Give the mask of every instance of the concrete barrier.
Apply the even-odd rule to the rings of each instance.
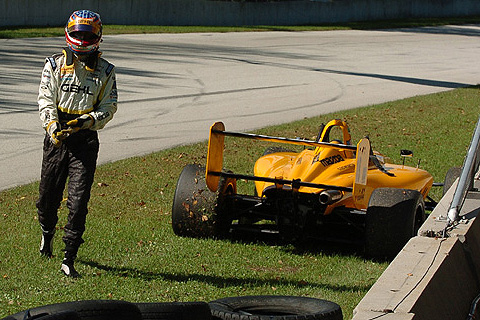
[[[445,195],[419,231],[419,236],[412,238],[385,271],[354,310],[353,320],[377,319],[375,318],[400,320],[415,319],[437,319],[462,320],[467,319],[472,303],[480,292],[480,221],[475,221],[480,209],[480,192],[476,191],[469,191],[461,212],[462,219],[453,229],[448,231],[449,236],[445,238],[441,236],[447,224],[446,217],[456,184],[456,182]],[[478,179],[474,185],[477,190],[480,186]]]
[[[314,0],[271,1],[265,2],[198,0],[87,0],[80,3],[73,0],[50,0],[46,1],[28,0],[0,0],[0,26],[23,26],[28,25],[49,26],[60,26],[65,23],[69,14],[77,9],[90,9],[100,13],[105,24],[136,25],[201,25],[224,26],[259,25],[304,25],[347,22],[428,17],[452,17],[480,15],[480,1],[476,0]]]

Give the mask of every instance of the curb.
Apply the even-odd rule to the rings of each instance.
[[[353,320],[375,319],[379,316],[386,320],[429,319],[438,319],[463,320],[467,318],[473,301],[480,292],[480,221],[476,222],[476,217],[480,210],[480,192],[471,190],[468,194],[460,214],[462,219],[449,233],[449,237],[445,238],[437,237],[444,229],[447,223],[447,212],[457,183],[454,183],[419,230],[419,235],[411,239],[355,308],[353,314]]]

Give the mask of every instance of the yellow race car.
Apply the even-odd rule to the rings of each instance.
[[[195,237],[222,237],[234,229],[276,233],[292,241],[312,237],[316,238],[352,240],[363,244],[367,255],[378,257],[393,257],[417,231],[425,219],[425,211],[434,207],[436,202],[427,195],[433,185],[433,177],[425,170],[400,164],[392,164],[379,153],[371,150],[369,139],[364,137],[356,146],[352,144],[348,126],[345,121],[333,120],[321,128],[316,140],[295,139],[226,131],[223,122],[213,124],[210,131],[206,168],[196,164],[187,165],[181,173],[177,183],[172,210],[172,228],[177,235]],[[303,151],[297,152],[281,147],[268,148],[254,164],[254,175],[237,174],[223,169],[223,156],[225,136],[244,138],[303,146]],[[252,195],[236,193],[238,179],[255,181],[255,190]],[[403,157],[411,156],[411,152],[402,149]],[[339,139],[332,137],[334,131]]]

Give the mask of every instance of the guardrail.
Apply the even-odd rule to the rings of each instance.
[[[472,138],[468,152],[465,159],[459,179],[448,213],[448,218],[449,224],[459,220],[459,213],[467,196],[467,192],[473,190],[473,186],[474,176],[478,171],[480,160],[480,118],[479,118]]]

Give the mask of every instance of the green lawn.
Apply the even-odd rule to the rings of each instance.
[[[377,262],[362,258],[361,252],[347,246],[324,243],[313,243],[305,248],[257,241],[193,239],[176,237],[171,228],[171,206],[177,178],[183,166],[189,163],[205,163],[206,142],[204,142],[99,166],[93,187],[84,245],[80,249],[77,266],[83,277],[77,280],[67,279],[59,271],[62,256],[61,227],[65,222],[67,211],[64,203],[61,208],[58,234],[55,240],[55,258],[48,260],[39,257],[40,230],[36,216],[35,201],[37,196],[38,182],[0,193],[0,317],[40,305],[74,300],[99,299],[118,299],[135,302],[164,301],[209,301],[221,297],[245,295],[291,295],[315,297],[335,301],[342,307],[345,319],[351,318],[353,309],[387,266],[387,262]],[[354,143],[364,136],[369,135],[374,148],[384,153],[396,162],[400,162],[399,149],[410,149],[414,151],[414,166],[420,158],[420,166],[434,174],[435,181],[442,182],[448,168],[462,163],[478,118],[479,87],[472,87],[382,104],[313,118],[259,130],[258,133],[290,137],[315,138],[320,123],[335,118],[345,119],[350,125]],[[264,142],[227,138],[225,166],[238,173],[250,172],[254,160],[260,156],[265,147]]]

